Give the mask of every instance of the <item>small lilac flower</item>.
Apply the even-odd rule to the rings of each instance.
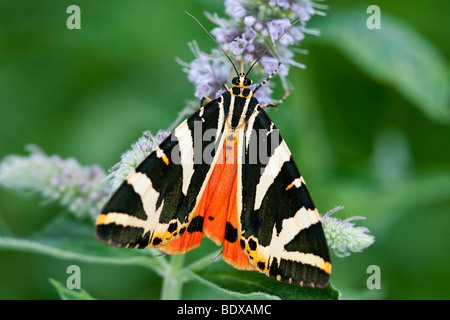
[[[288,32],[292,37],[295,41],[302,41],[304,39],[304,35],[302,31],[301,31],[299,27],[293,26]],[[283,40],[282,38],[280,41],[280,43],[282,39]]]
[[[304,2],[295,2],[291,3],[291,10],[297,14],[301,19],[301,22],[305,22],[310,20],[311,16],[317,13],[313,6],[311,2],[306,1]]]
[[[202,97],[209,97],[213,90],[210,84],[209,83],[209,78],[205,77],[200,77],[196,79],[197,81],[195,93],[194,95],[199,98]]]
[[[291,21],[286,18],[282,18],[284,19],[278,19],[267,22],[267,26],[271,37],[273,41],[277,40],[291,25]],[[280,41],[288,35],[284,35],[282,39],[279,41],[284,45],[289,45],[285,42],[284,44]],[[289,44],[292,44],[292,41],[289,41]]]
[[[254,96],[258,101],[260,104],[261,105],[273,103],[274,101],[271,97],[273,91],[270,87],[269,85],[264,85],[258,89],[254,95]],[[257,84],[255,84],[251,86],[252,91],[256,85]]]
[[[254,29],[257,31],[261,31],[263,28],[263,24],[259,22],[256,22],[254,25]]]
[[[251,63],[254,59],[254,55],[250,53],[248,52],[250,52],[254,51],[254,47],[253,45],[249,45],[248,47],[247,45],[247,49],[248,53],[245,53],[243,59],[244,57],[244,62],[249,63]]]
[[[230,29],[226,27],[215,27],[217,28],[212,29],[211,33],[216,39],[219,43],[229,43],[240,35],[240,33],[238,29]]]
[[[287,0],[276,0],[276,5],[281,8],[287,10],[285,9],[289,9],[290,5],[289,1]]]
[[[261,65],[263,66],[264,70],[267,74],[271,74],[278,66],[279,65],[279,61],[276,57],[263,56],[260,61]],[[278,71],[278,75],[281,77],[286,77],[288,73],[288,68],[282,63]]]
[[[277,5],[277,1],[275,0],[268,0],[268,5],[273,8],[275,8]]]
[[[187,67],[184,69],[188,74],[188,79],[195,84],[196,89],[195,92],[195,97],[199,98],[215,96],[217,92],[221,89],[224,83],[226,83],[229,77],[230,66],[217,59],[212,59],[212,57],[198,51],[198,49],[194,44],[193,51],[198,57],[189,64],[183,64]]]
[[[246,48],[248,42],[244,39],[240,38],[237,38],[235,41],[231,42],[229,46],[231,50],[234,55],[239,55],[243,53]]]
[[[255,24],[256,20],[256,18],[252,16],[246,16],[244,19],[244,23],[246,26],[247,27],[251,27]]]
[[[253,42],[256,36],[256,33],[254,29],[250,28],[249,28],[242,34],[241,38],[245,40],[249,43]]]
[[[268,29],[263,27],[260,32],[262,37],[266,38],[267,37],[269,36],[269,32]]]

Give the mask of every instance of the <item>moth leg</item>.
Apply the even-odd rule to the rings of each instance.
[[[267,78],[258,84],[253,91],[254,94],[260,87],[261,87],[267,83],[278,71],[281,65],[281,61],[279,59],[278,65]]]
[[[218,261],[221,256],[223,252],[223,249],[221,249],[215,256],[211,258],[211,261],[216,262]]]
[[[164,252],[163,252],[159,254],[156,254],[155,257],[157,258],[162,257],[168,254]]]
[[[205,100],[206,102],[207,103],[208,103],[212,101],[212,99],[208,97],[203,97],[201,100],[200,104],[202,108],[205,104]]]
[[[280,104],[281,104],[286,100],[290,93],[289,87],[288,89],[286,89],[285,93],[282,98],[275,102],[276,103],[272,103],[266,104],[261,106],[261,108],[265,109],[266,108],[272,107],[274,108],[278,108]]]

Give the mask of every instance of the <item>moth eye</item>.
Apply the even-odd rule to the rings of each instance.
[[[244,84],[245,86],[249,86],[251,84],[251,80],[247,78],[244,79]]]
[[[235,76],[232,80],[232,84],[237,85],[238,85],[239,81],[240,80],[236,77]]]

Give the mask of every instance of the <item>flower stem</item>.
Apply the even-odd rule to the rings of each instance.
[[[171,261],[170,266],[164,276],[163,281],[161,293],[161,300],[177,300],[181,299],[182,289],[183,285],[182,274],[182,268],[184,260],[185,255],[171,255]]]

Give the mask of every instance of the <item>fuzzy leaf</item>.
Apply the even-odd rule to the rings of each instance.
[[[155,258],[146,250],[126,250],[99,242],[95,237],[95,227],[90,223],[84,223],[69,217],[63,216],[50,223],[45,229],[27,238],[23,238],[12,235],[5,232],[0,227],[0,248],[44,254],[60,259],[71,259],[85,262],[130,265],[139,265],[149,267],[161,274],[166,267],[167,261],[163,258]]]

